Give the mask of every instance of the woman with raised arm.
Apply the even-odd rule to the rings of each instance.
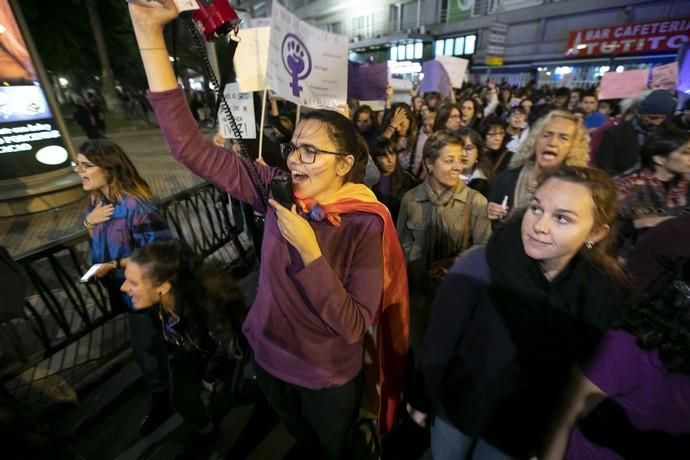
[[[262,184],[254,183],[248,162],[208,141],[195,126],[173,72],[163,38],[163,27],[178,15],[172,0],[130,3],[130,12],[150,87],[149,96],[174,157],[195,172],[266,215],[262,257],[257,295],[242,328],[250,346],[258,384],[290,433],[319,458],[347,458],[359,411],[365,338],[372,326],[376,326],[378,352],[384,356],[378,405],[380,432],[388,431],[399,399],[407,345],[407,280],[403,271],[404,259],[389,212],[361,182],[369,156],[367,146],[351,121],[334,111],[314,110],[303,116],[290,143],[281,146],[291,174],[295,204],[287,208],[272,199],[265,203],[261,190],[282,172],[264,165],[256,165]]]

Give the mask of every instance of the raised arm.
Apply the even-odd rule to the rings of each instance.
[[[177,82],[173,67],[170,61],[164,38],[163,32],[165,25],[175,19],[179,15],[173,0],[129,0],[129,11],[148,82],[151,91],[159,92],[177,88]]]

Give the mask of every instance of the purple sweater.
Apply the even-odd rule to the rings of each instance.
[[[382,240],[383,223],[379,217],[368,213],[343,214],[341,227],[334,227],[326,221],[311,222],[323,255],[305,268],[298,253],[280,234],[273,209],[266,212],[266,206],[256,192],[245,162],[225,149],[217,147],[202,135],[191,115],[182,91],[178,89],[148,94],[165,137],[175,158],[196,174],[209,180],[235,197],[253,206],[255,210],[266,214],[258,292],[243,327],[257,363],[272,375],[289,383],[312,389],[318,389],[345,384],[361,371],[363,359],[362,337],[373,322],[381,302],[383,289]],[[262,179],[266,184],[281,171],[257,164]]]

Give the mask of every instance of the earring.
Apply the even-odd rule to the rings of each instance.
[[[587,241],[585,244],[585,245],[589,251],[590,250],[593,248],[593,243],[591,241]]]

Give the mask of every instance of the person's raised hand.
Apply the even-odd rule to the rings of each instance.
[[[497,203],[489,202],[487,208],[487,215],[490,220],[500,220],[506,217],[508,213],[509,208]]]
[[[168,23],[175,19],[178,15],[178,10],[173,0],[128,0],[130,14],[134,27],[139,30],[152,29],[161,29]]]

